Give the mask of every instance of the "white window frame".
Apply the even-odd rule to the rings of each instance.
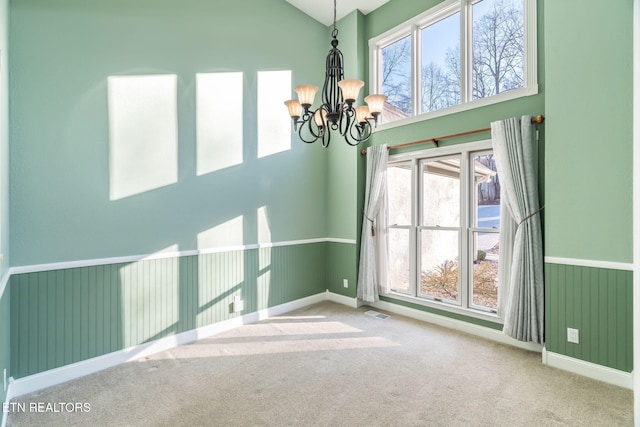
[[[472,91],[470,66],[472,51],[470,47],[472,30],[471,7],[481,0],[446,0],[434,7],[380,35],[369,40],[369,85],[372,93],[381,93],[381,84],[382,66],[381,55],[382,49],[409,35],[412,37],[411,75],[412,116],[379,125],[378,129],[383,130],[460,112],[519,98],[538,94],[537,69],[537,0],[523,0],[524,14],[525,59],[524,72],[525,87],[474,100],[472,96]],[[459,11],[461,24],[460,26],[461,72],[462,77],[461,92],[461,104],[425,113],[420,112],[422,102],[419,98],[420,78],[421,29]]]
[[[388,165],[410,162],[412,166],[411,191],[411,224],[389,225],[390,228],[409,229],[409,255],[410,277],[409,292],[402,292],[393,290],[383,295],[391,298],[462,315],[501,324],[503,320],[498,314],[481,307],[472,305],[472,274],[471,263],[473,259],[471,240],[473,232],[487,230],[473,226],[475,224],[471,207],[472,199],[471,195],[472,189],[470,155],[491,152],[493,148],[491,139],[474,142],[393,155],[389,156]],[[418,288],[420,273],[420,231],[425,228],[421,223],[421,203],[420,165],[426,160],[460,155],[461,169],[461,179],[465,184],[460,186],[460,210],[459,243],[460,260],[459,265],[459,278],[460,288],[459,303],[440,301],[419,296]],[[444,227],[440,229],[453,229],[457,227]]]

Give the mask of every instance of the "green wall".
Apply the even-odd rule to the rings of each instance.
[[[359,148],[349,146],[344,140],[336,134],[332,139],[330,148],[326,150],[327,160],[327,213],[326,211],[328,236],[333,238],[356,239],[356,196],[357,192],[356,181],[356,164]],[[363,53],[358,41],[362,40],[359,33],[363,27],[363,15],[357,11],[337,22],[339,47],[344,56],[345,78],[351,78],[364,79]],[[327,36],[326,51],[329,51],[331,37]],[[362,95],[357,104],[362,105]],[[362,88],[361,95],[365,92],[366,88]]]
[[[334,293],[354,298],[356,297],[357,271],[357,267],[358,255],[356,251],[356,244],[348,243],[327,242],[326,289]],[[344,279],[348,279],[347,288],[344,287]]]
[[[328,52],[327,28],[281,0],[244,0],[220,3],[203,0],[113,0],[106,2],[26,0],[10,4],[11,65],[10,196],[12,266],[30,266],[61,262],[151,254],[162,251],[220,250],[215,241],[211,247],[198,246],[197,235],[238,217],[242,245],[327,238],[327,153],[318,145],[303,145],[293,133],[289,150],[265,157],[258,157],[257,76],[259,71],[292,70],[292,85],[323,80],[324,55],[305,56],[297,49],[282,48],[292,34],[305,34],[305,51]],[[11,342],[11,360],[0,353],[0,363],[13,364],[11,375],[17,378],[234,317],[228,310],[233,295],[240,294],[245,301],[245,314],[317,293],[326,290],[327,243],[306,244],[64,269],[53,265],[38,273],[14,274],[0,305],[0,315],[4,316],[0,338]],[[110,200],[109,128],[106,80],[109,76],[169,74],[177,75],[178,181],[173,184],[117,200]],[[243,158],[240,164],[198,177],[196,167],[196,73],[243,72]],[[353,281],[353,270],[341,263],[337,274]],[[337,237],[350,238],[348,230],[336,230]],[[269,237],[266,241],[260,227],[267,224]]]
[[[359,224],[357,202],[358,198],[357,175],[357,164],[361,146],[354,147],[347,145],[342,138],[335,138],[327,152],[327,203],[326,212],[328,237],[355,242],[358,235]],[[339,243],[333,242],[328,245],[327,268],[327,290],[350,297],[356,297],[358,246],[352,243]],[[363,47],[364,15],[357,10],[337,22],[339,47],[344,56],[345,78],[365,79],[367,52]],[[364,96],[369,93],[366,85],[361,91],[358,104],[362,105]],[[344,279],[348,279],[348,288],[343,287]]]
[[[11,376],[12,372],[10,368],[11,358],[11,347],[10,342],[11,334],[10,325],[10,290],[8,285],[4,293],[0,295],[0,404],[5,401],[6,393],[3,382],[3,375],[5,368],[7,371],[7,380]]]
[[[243,244],[257,243],[257,209],[267,207],[272,242],[326,237],[326,205],[325,152],[317,145],[302,144],[293,133],[290,150],[263,158],[257,157],[257,75],[258,71],[293,70],[292,85],[323,80],[324,55],[308,55],[303,52],[328,52],[327,29],[282,0],[242,0],[231,2],[152,0],[89,2],[82,0],[27,0],[11,3],[11,185],[11,234],[12,264],[16,266],[154,253],[168,247],[181,251],[197,249],[197,234],[242,215]],[[107,78],[111,75],[177,74],[178,85],[178,179],[177,183],[118,200],[109,199],[109,139],[107,105]],[[231,71],[243,73],[243,164],[199,176],[196,172],[195,73]],[[303,51],[284,42],[293,34],[305,34]]]
[[[545,267],[545,278],[547,282],[546,301],[546,348],[550,351],[628,372],[633,370],[633,346],[632,333],[633,299],[632,291],[633,273],[628,271],[556,264],[548,263]],[[567,343],[567,328],[579,329],[579,344]]]
[[[7,286],[3,289],[2,280],[7,274],[10,263],[9,242],[9,169],[8,153],[9,147],[8,138],[9,116],[8,109],[9,105],[8,88],[8,15],[9,9],[8,0],[0,0],[0,252],[4,256],[0,266],[0,403],[4,402],[6,397],[2,376],[6,368],[8,379],[11,374],[10,367],[10,318],[9,287]]]
[[[326,242],[293,246],[266,248],[114,264],[13,275],[11,279],[12,335],[12,376],[18,378],[166,337],[254,312],[325,291],[325,267]],[[244,299],[244,311],[234,314],[231,307],[235,295]]]
[[[632,69],[632,2],[591,2],[587,5],[577,0],[559,2],[549,1],[545,3],[546,73],[546,164],[545,255],[553,257],[625,263],[632,263],[632,152]],[[633,275],[631,271],[546,264],[546,337],[548,350],[629,372],[632,370],[632,285]],[[566,327],[579,328],[581,344],[566,343]]]
[[[545,25],[546,49],[546,146],[547,187],[546,192],[546,255],[550,256],[632,263],[632,31],[632,2],[586,2],[572,1],[546,1]]]

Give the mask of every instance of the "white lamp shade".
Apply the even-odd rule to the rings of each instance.
[[[337,83],[341,90],[344,100],[355,101],[358,97],[360,89],[364,86],[364,82],[360,80],[354,79],[344,79]]]
[[[301,105],[313,105],[315,95],[318,91],[318,87],[310,84],[304,85],[299,85],[294,88],[298,96],[298,99]]]
[[[355,108],[356,119],[358,123],[363,123],[367,121],[367,118],[371,117],[370,116],[370,110],[368,106],[359,106]]]
[[[387,96],[379,94],[373,94],[368,96],[364,100],[368,105],[371,113],[378,113],[376,114],[382,113],[384,104],[387,100]]]
[[[284,103],[287,107],[289,112],[290,117],[300,117],[302,113],[302,107],[299,101],[297,100],[289,100]]]
[[[320,108],[314,113],[314,119],[317,126],[325,126],[326,122],[326,117],[327,113],[324,109]]]

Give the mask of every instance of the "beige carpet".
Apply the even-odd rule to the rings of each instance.
[[[59,413],[12,413],[8,421],[9,426],[125,426],[503,426],[632,426],[633,392],[541,365],[540,355],[394,315],[384,321],[365,315],[366,308],[357,310],[326,302],[252,325],[247,325],[219,335],[16,399],[14,403],[88,403],[91,412]]]

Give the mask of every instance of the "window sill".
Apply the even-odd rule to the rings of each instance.
[[[496,314],[491,313],[480,310],[471,309],[467,309],[455,306],[442,302],[432,301],[395,292],[391,292],[380,295],[382,296],[418,305],[452,313],[501,325],[503,325],[503,319]]]
[[[378,125],[376,131],[380,132],[385,130],[416,123],[432,119],[470,110],[495,104],[538,94],[538,85],[536,84],[529,87],[513,90],[489,97],[480,99],[435,111],[421,114],[416,116],[412,116],[387,123],[382,123]]]

